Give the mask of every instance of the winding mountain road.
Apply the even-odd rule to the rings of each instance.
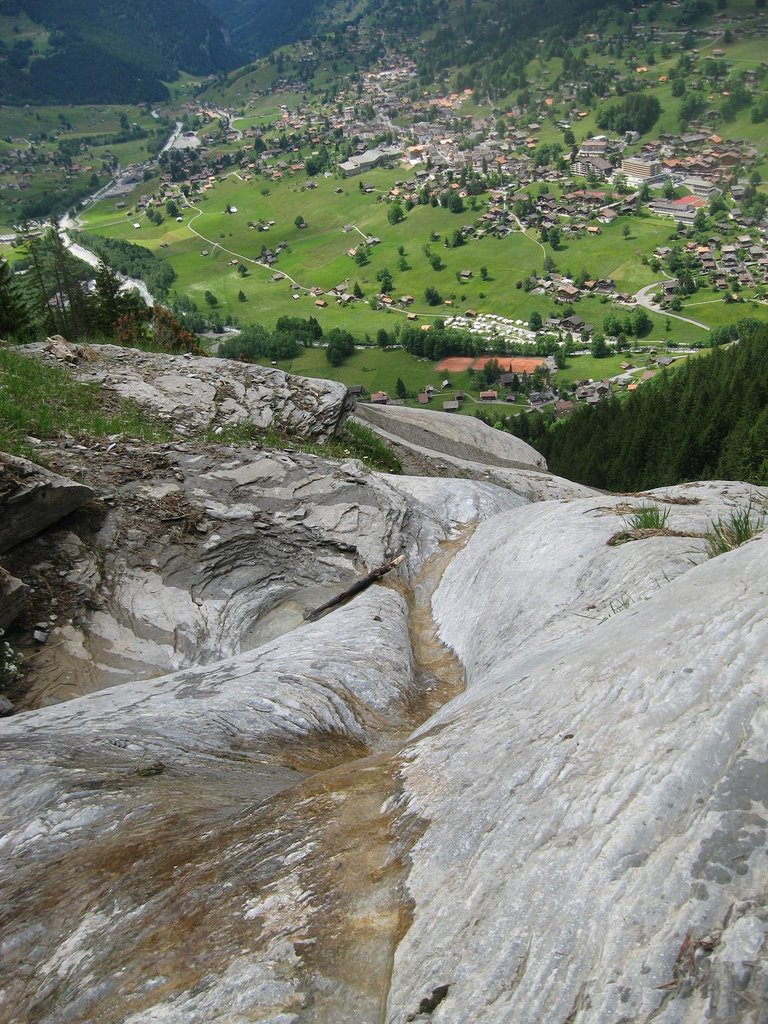
[[[712,329],[705,324],[689,317],[682,316],[664,309],[662,309],[651,300],[650,295],[664,282],[657,282],[640,289],[635,295],[635,301],[641,306],[652,312],[672,318],[692,325],[708,332]]]

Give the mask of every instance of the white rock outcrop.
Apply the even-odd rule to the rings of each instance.
[[[64,341],[51,341],[22,346],[21,352],[54,361],[68,369],[80,381],[97,384],[123,398],[132,400],[162,420],[169,422],[179,434],[226,427],[247,423],[260,430],[277,429],[302,437],[322,439],[337,434],[354,406],[345,386],[337,382],[287,374],[278,369],[224,359],[152,353],[110,345],[88,346],[67,346]]]
[[[455,476],[482,481],[508,489],[527,502],[570,499],[597,493],[594,489],[553,475],[546,471],[546,462],[539,452],[517,437],[489,426],[475,417],[394,406],[377,406],[362,404],[355,409],[355,419],[400,451],[416,457],[420,471],[445,476]]]
[[[695,537],[651,537],[610,548],[611,514],[575,504],[539,509],[543,521],[534,527],[526,509],[502,515],[481,527],[448,571],[433,600],[442,635],[467,666],[467,691],[424,725],[421,736],[405,749],[401,814],[427,823],[413,848],[407,888],[415,908],[413,923],[397,949],[386,1020],[404,1022],[434,990],[449,987],[432,1019],[445,1022],[641,1022],[760,1021],[768,1005],[768,913],[765,906],[768,757],[766,750],[768,534],[729,554],[704,561],[703,542]],[[726,484],[673,489],[659,497],[699,497],[701,506],[672,506],[669,527],[682,533],[699,531],[731,508],[756,501],[755,490]],[[493,569],[503,564],[506,584]],[[471,614],[464,596],[473,592]]]
[[[385,431],[403,443],[409,444],[488,465],[508,466],[512,468],[533,468],[546,469],[546,461],[538,451],[514,435],[491,427],[475,417],[392,405],[388,406],[361,404],[355,414],[368,426]]]
[[[27,707],[55,703],[113,685],[216,662],[264,644],[303,623],[303,613],[324,603],[360,575],[374,570],[407,548],[409,573],[414,573],[456,526],[522,503],[514,494],[470,481],[392,477],[371,473],[353,459],[333,465],[313,456],[185,444],[150,446],[128,441],[104,441],[68,450],[66,459],[74,470],[100,482],[100,513],[27,545],[11,564],[17,575],[34,581],[52,573],[65,591],[57,620],[50,628],[48,649],[35,651],[35,680],[27,697]]]

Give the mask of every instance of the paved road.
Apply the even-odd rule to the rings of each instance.
[[[180,136],[183,128],[183,123],[176,120],[174,129],[172,133],[161,150],[161,154],[173,148],[176,142]]]
[[[635,295],[635,301],[641,306],[653,312],[693,325],[706,331],[710,331],[710,327],[694,319],[676,314],[667,310],[659,308],[650,298],[651,294],[660,287],[663,282],[657,282],[640,289]]]

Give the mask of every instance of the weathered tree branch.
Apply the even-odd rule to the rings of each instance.
[[[348,602],[352,597],[365,590],[376,581],[380,579],[403,562],[405,556],[400,554],[383,566],[375,569],[364,577],[356,581],[337,596],[315,609],[304,613],[304,620],[309,621],[316,621],[328,612]]]

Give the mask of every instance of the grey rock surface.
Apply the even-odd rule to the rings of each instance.
[[[542,520],[535,525],[522,508],[482,524],[444,576],[432,602],[441,633],[467,668],[467,691],[434,715],[406,751],[401,817],[427,822],[410,855],[407,889],[415,907],[413,923],[397,950],[386,1020],[400,1024],[437,985],[451,986],[432,1019],[442,1022],[639,1022],[760,1021],[768,1004],[765,835],[768,827],[765,699],[768,691],[766,596],[768,535],[710,561],[697,534],[719,516],[766,496],[740,484],[709,484],[664,490],[657,497],[699,499],[700,505],[670,505],[670,528],[681,536],[651,536],[614,547],[607,544],[616,529],[616,499],[537,508]]]
[[[409,472],[441,476],[455,476],[485,482],[509,489],[527,502],[570,499],[596,493],[594,489],[547,473],[545,460],[536,450],[513,435],[497,430],[474,418],[395,406],[359,405],[355,411],[355,419],[376,433],[397,450],[407,465],[413,465]]]
[[[496,429],[473,417],[393,405],[386,406],[362,404],[356,408],[356,416],[367,425],[380,428],[417,446],[457,457],[466,461],[517,469],[524,468],[546,469],[546,462],[541,454],[525,442],[511,434]]]
[[[0,567],[0,629],[5,630],[21,613],[27,605],[29,589],[24,583]]]
[[[494,469],[541,476],[541,490],[523,493],[484,482],[369,474],[356,461],[332,464],[307,456],[180,444],[154,447],[113,440],[109,461],[99,443],[71,448],[61,458],[99,484],[102,501],[82,521],[15,549],[12,557],[65,583],[47,647],[73,674],[72,698],[0,722],[4,787],[0,800],[0,1022],[135,1024],[348,1024],[429,1020],[437,1024],[701,1024],[762,1024],[768,999],[767,827],[768,533],[710,560],[705,536],[713,521],[768,501],[768,490],[722,481],[629,496],[578,493],[541,470]],[[398,571],[310,625],[302,614],[397,553],[406,557]],[[632,532],[633,512],[650,504],[669,514],[664,530]],[[85,610],[69,617],[67,594]],[[105,689],[111,669],[122,683]]]
[[[47,650],[35,654],[35,681],[27,695],[27,707],[60,702],[97,689],[213,662],[250,650],[298,626],[305,612],[324,603],[356,578],[377,568],[407,548],[409,573],[415,572],[456,526],[513,506],[519,500],[498,488],[465,481],[423,480],[370,473],[358,462],[329,463],[313,456],[187,444],[149,446],[135,442],[104,440],[66,450],[66,464],[98,484],[106,497],[96,514],[19,550],[8,568],[42,588],[53,578],[61,592]]]
[[[320,486],[310,469],[318,460],[241,453],[227,465],[197,466],[195,487],[207,472],[251,479],[275,483],[259,497],[276,514],[302,484],[324,508],[337,490],[354,483],[356,508],[372,507],[360,533],[345,532],[348,557],[365,550],[377,562],[388,549],[389,534],[367,535],[368,526],[381,527],[392,510],[399,526],[415,525],[403,579],[377,586],[330,614],[234,657],[164,677],[126,684],[17,716],[0,735],[0,752],[8,785],[2,807],[0,883],[7,899],[0,924],[5,937],[3,1004],[53,1023],[67,1006],[68,1019],[210,1021],[225,1011],[231,1020],[295,1020],[297,1010],[312,1003],[312,1019],[342,1020],[382,1009],[393,936],[405,911],[398,901],[402,871],[381,806],[391,793],[396,769],[381,749],[394,747],[434,706],[437,680],[423,654],[433,639],[415,624],[410,595],[435,585],[448,539],[470,518],[495,513],[515,502],[502,490],[461,481],[399,479],[397,491],[379,474],[364,475],[355,463],[338,466],[339,479]],[[127,919],[136,939],[127,969],[118,968]],[[206,917],[205,936],[188,922],[201,912]],[[306,564],[312,534],[293,556]],[[41,876],[43,885],[30,905],[26,897]],[[200,885],[215,863],[216,883]],[[328,929],[338,936],[332,944],[320,938]],[[50,901],[62,911],[51,920]],[[232,509],[234,523],[246,521]]]
[[[500,658],[527,657],[540,648],[550,651],[554,645],[578,637],[605,620],[630,610],[661,592],[668,584],[708,558],[706,536],[713,522],[762,499],[759,489],[733,482],[705,482],[668,488],[633,497],[605,495],[574,501],[528,505],[480,524],[469,544],[451,563],[433,600],[433,609],[445,641],[455,650],[462,663],[473,665],[478,679]],[[636,508],[654,507],[667,516],[667,528],[640,540],[621,542]],[[489,608],[502,608],[510,628],[491,646],[485,631]],[[471,580],[473,599],[470,607],[455,598],[466,590],[468,576]],[[474,685],[469,679],[467,696]]]
[[[221,450],[148,449],[126,443],[119,446],[130,478],[115,488],[99,519],[84,523],[80,530],[28,548],[25,579],[36,577],[36,566],[50,564],[53,550],[58,553],[63,582],[89,601],[90,607],[54,629],[55,655],[39,657],[44,687],[32,695],[36,702],[49,703],[114,684],[197,665],[205,665],[249,649],[300,624],[304,610],[320,604],[345,583],[396,555],[407,504],[390,500],[385,490],[355,464],[331,469],[311,457],[242,451],[222,460]],[[80,453],[82,461],[98,462],[99,449]],[[142,462],[147,469],[130,479]]]
[[[92,499],[95,492],[89,487],[54,473],[24,459],[0,452],[0,552],[4,552],[30,537],[34,536]]]
[[[67,368],[78,380],[98,384],[123,398],[133,400],[160,419],[169,422],[179,434],[249,423],[258,429],[281,429],[301,437],[323,439],[338,433],[354,404],[344,385],[336,382],[287,374],[278,369],[224,359],[150,353],[110,345],[90,346],[66,346],[63,342],[49,342],[23,346],[19,351],[55,362]]]
[[[228,764],[226,788],[238,777],[254,801],[296,781],[297,774],[369,754],[382,745],[392,724],[399,722],[415,688],[405,601],[393,591],[380,586],[359,597],[342,612],[316,623],[300,625],[288,635],[232,659],[127,686],[119,686],[15,717],[4,726],[0,739],[13,808],[11,820],[23,821],[31,808],[40,809],[39,796],[46,791],[58,806],[74,799],[71,788],[80,764],[108,781],[105,790],[123,788],[126,778],[160,762],[172,773],[216,785],[225,760]],[[61,845],[87,841],[97,812],[91,807],[83,836],[72,819],[57,839]],[[22,856],[31,849],[24,831],[11,830],[4,838],[2,847],[9,856]],[[363,632],[378,655],[372,660],[358,639]],[[37,743],[42,732],[47,733],[47,753],[41,758]],[[69,764],[65,774],[58,771],[63,759]],[[30,788],[30,778],[37,773],[39,782]]]
[[[346,799],[343,782],[328,775],[335,765],[361,758],[386,737],[388,728],[417,697],[404,599],[379,586],[346,608],[243,657],[130,687],[122,686],[17,717],[4,724],[0,741],[6,785],[2,811],[3,973],[1,1013],[51,1022],[63,1019],[208,1021],[224,1014],[231,1020],[272,1020],[301,1006],[311,986],[329,987],[324,971],[305,979],[298,950],[302,935],[310,945],[310,921],[333,921],[340,901],[339,882],[310,880],[307,868],[319,851],[330,874],[340,851],[324,833],[337,805]],[[365,810],[357,787],[349,811],[359,820]],[[134,938],[127,962],[122,944],[128,927]],[[194,922],[199,914],[206,920],[202,932]],[[372,765],[370,779],[381,786]]]

